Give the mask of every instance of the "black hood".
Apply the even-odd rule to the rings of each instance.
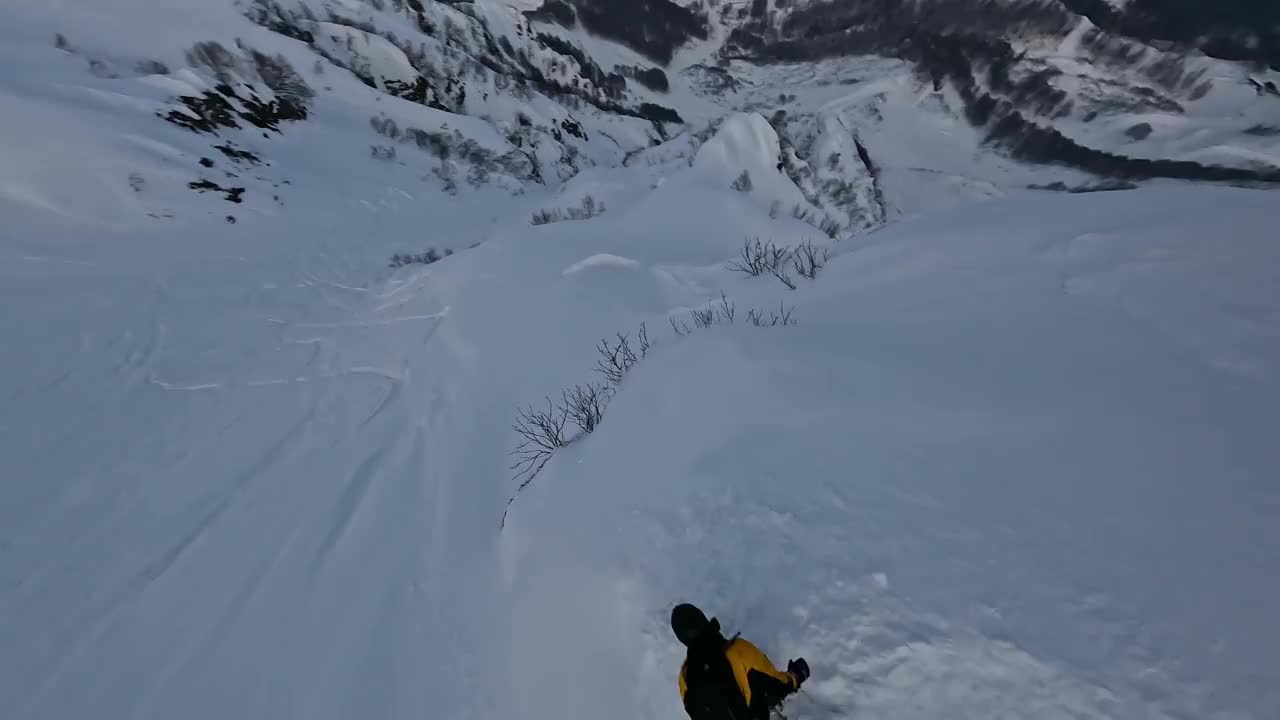
[[[688,647],[716,638],[721,637],[718,620],[713,618],[709,620],[701,610],[692,604],[683,603],[674,607],[671,614],[671,627],[678,640],[683,644]]]

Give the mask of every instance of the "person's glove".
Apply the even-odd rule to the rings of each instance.
[[[801,658],[797,658],[788,662],[787,670],[796,677],[797,683],[797,689],[806,680],[810,677],[810,669],[805,659]]]

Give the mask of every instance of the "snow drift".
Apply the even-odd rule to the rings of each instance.
[[[691,163],[694,169],[726,187],[733,187],[758,199],[767,206],[771,203],[784,203],[786,207],[807,206],[807,201],[787,175],[782,172],[783,158],[777,134],[763,117],[755,113],[741,113],[727,117],[709,140],[699,148]]]

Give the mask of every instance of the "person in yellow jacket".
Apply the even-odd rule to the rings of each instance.
[[[691,604],[683,603],[674,608],[671,615],[671,626],[677,638],[688,650],[677,680],[683,705],[692,720],[768,720],[771,709],[780,705],[787,696],[797,691],[810,674],[807,662],[802,657],[789,662],[786,671],[779,671],[761,649],[741,637],[724,638],[717,619],[708,619],[702,611]]]

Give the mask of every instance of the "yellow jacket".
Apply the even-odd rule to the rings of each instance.
[[[769,709],[780,702],[785,696],[798,689],[800,682],[792,673],[778,670],[761,650],[750,642],[740,638],[735,638],[727,643],[724,649],[724,656],[727,660],[737,688],[748,711],[749,718],[767,718]],[[688,692],[688,660],[680,669],[678,683],[682,701],[686,701]]]

